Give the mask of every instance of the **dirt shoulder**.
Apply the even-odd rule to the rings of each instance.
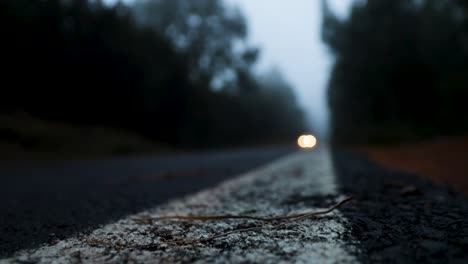
[[[361,146],[353,148],[354,150],[364,154],[373,160],[385,166],[404,171],[409,172],[428,177],[435,182],[448,185],[458,190],[468,194],[468,136],[463,137],[441,138],[430,141],[407,144],[403,144],[388,146]]]

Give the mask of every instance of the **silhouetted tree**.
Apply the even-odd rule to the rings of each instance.
[[[429,0],[414,1],[398,0],[355,1],[347,19],[340,19],[331,12],[325,0],[322,2],[323,14],[323,39],[335,56],[335,64],[332,70],[328,90],[328,95],[332,118],[332,136],[336,141],[354,142],[427,136],[440,133],[466,132],[468,127],[463,98],[467,98],[468,73],[467,32],[466,21],[468,13],[457,4],[464,2],[448,0],[441,1]]]
[[[7,94],[2,99],[2,105],[5,110],[12,111],[19,108],[44,118],[81,124],[100,124],[135,130],[165,141],[173,142],[177,126],[173,122],[180,122],[184,104],[178,104],[178,100],[187,99],[183,91],[188,88],[187,71],[183,58],[177,55],[170,42],[150,30],[136,27],[129,9],[120,5],[113,8],[108,8],[99,2],[77,1],[20,1],[3,1],[2,18],[6,20],[1,26],[5,27],[1,51],[3,56],[2,62],[6,79],[3,88]],[[159,114],[167,101],[180,106],[171,110],[172,118]],[[164,129],[157,129],[156,124],[165,124]]]
[[[246,21],[239,9],[226,5],[222,0],[171,0],[151,1],[136,2],[134,9],[138,19],[142,25],[150,27],[170,39],[178,50],[184,52],[187,56],[192,80],[208,82],[207,88],[213,87],[219,89],[225,88],[234,90],[243,89],[237,83],[239,71],[250,71],[250,66],[256,61],[259,49],[249,46],[246,40],[247,34],[247,26]]]
[[[0,0],[0,26],[2,38],[0,49],[2,76],[2,95],[0,99],[0,112],[6,113],[22,110],[42,118],[60,121],[78,125],[103,125],[135,131],[152,139],[174,145],[195,146],[208,146],[279,140],[298,132],[298,127],[304,126],[301,118],[286,118],[297,107],[291,97],[271,96],[277,89],[271,85],[261,84],[253,73],[252,66],[258,55],[258,50],[247,45],[245,20],[237,9],[225,6],[221,1],[209,0],[189,1],[175,0],[139,2],[135,7],[119,4],[109,7],[98,1],[78,0],[72,1],[58,0],[40,1],[18,0]],[[270,129],[268,138],[263,134],[266,127]]]

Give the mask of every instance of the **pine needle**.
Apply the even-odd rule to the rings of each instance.
[[[303,218],[328,213],[345,203],[346,203],[354,198],[350,197],[340,202],[327,210],[315,212],[310,212],[285,216],[269,217],[259,217],[244,215],[221,215],[201,216],[179,215],[167,216],[151,217],[147,217],[133,218],[132,220],[136,222],[145,223],[152,223],[153,221],[166,220],[186,220],[193,221],[191,220],[208,221],[220,220],[239,219],[244,219],[262,221],[269,222],[274,221],[287,220],[299,218]]]
[[[292,222],[315,216],[327,214],[347,203],[351,201],[354,197],[350,197],[345,199],[331,207],[325,210],[318,211],[292,215],[267,218],[259,217],[246,216],[242,215],[235,216],[231,215],[211,216],[164,216],[155,218],[151,218],[152,221],[156,220],[171,219],[196,220],[208,221],[211,220],[238,219],[251,219],[255,220],[264,221],[289,220],[273,226],[268,229],[278,229],[283,227]],[[259,231],[268,227],[263,226],[257,226],[246,228],[242,228],[233,230],[226,232],[213,235],[206,238],[165,241],[165,243],[178,244],[186,245],[210,241],[218,238],[228,236],[233,234],[246,232]],[[146,249],[148,250],[158,248],[158,244],[150,244],[136,247],[139,249]]]

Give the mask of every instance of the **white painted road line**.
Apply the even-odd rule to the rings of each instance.
[[[205,237],[237,228],[260,225],[254,220],[229,220],[204,222],[167,220],[144,224],[136,222],[132,219],[143,216],[155,217],[163,215],[222,215],[226,214],[264,216],[286,215],[324,209],[344,198],[338,191],[329,153],[326,149],[316,149],[311,151],[296,153],[263,167],[226,182],[215,188],[207,190],[125,218],[97,229],[90,234],[73,237],[55,244],[18,252],[11,258],[0,260],[0,263],[30,262],[37,263],[119,263],[132,262],[137,263],[208,262],[227,263],[250,262],[273,263],[289,262],[304,263],[345,263],[358,262],[349,252],[357,250],[346,245],[341,239],[344,229],[342,222],[346,221],[337,210],[325,216],[312,219],[307,219],[292,223],[281,229],[266,229],[256,232],[234,234],[204,243],[185,245],[173,245],[167,241]],[[143,246],[153,244],[159,245],[151,250],[135,249],[135,245]]]

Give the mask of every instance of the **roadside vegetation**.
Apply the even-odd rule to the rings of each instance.
[[[114,156],[149,153],[154,154],[170,151],[173,151],[170,147],[155,143],[144,138],[138,134],[119,129],[100,126],[76,126],[68,124],[42,120],[23,113],[24,114],[6,115],[0,115],[0,159],[6,159],[10,160],[19,159],[36,159],[51,158],[58,159],[98,157]]]
[[[468,95],[468,6],[466,1],[454,0],[430,0],[414,1],[400,0],[354,1],[349,15],[345,18],[337,17],[323,0],[323,27],[322,36],[335,58],[328,86],[328,97],[331,114],[331,137],[334,142],[351,144],[372,143],[389,143],[420,140],[440,136],[468,134],[468,112],[466,102]]]
[[[165,145],[174,148],[203,148],[289,141],[306,129],[303,113],[297,103],[291,87],[278,71],[262,74],[254,73],[254,66],[261,53],[258,48],[249,44],[247,21],[238,9],[219,0],[189,1],[182,0],[152,1],[137,1],[132,7],[121,4],[109,6],[100,1],[78,0],[74,1],[56,0],[45,1],[7,0],[0,3],[0,27],[3,33],[0,48],[2,75],[2,95],[0,99],[0,114],[5,118],[16,118],[20,112],[47,122],[65,124],[80,134],[80,127],[102,127],[109,131],[125,131],[158,145]],[[62,132],[51,134],[57,145],[64,144]],[[94,142],[91,135],[88,142],[83,142],[82,146],[95,145],[105,141]],[[7,142],[10,132],[4,130],[0,139]],[[47,152],[52,149],[39,144],[36,149]],[[20,133],[34,136],[35,130],[25,131]]]

